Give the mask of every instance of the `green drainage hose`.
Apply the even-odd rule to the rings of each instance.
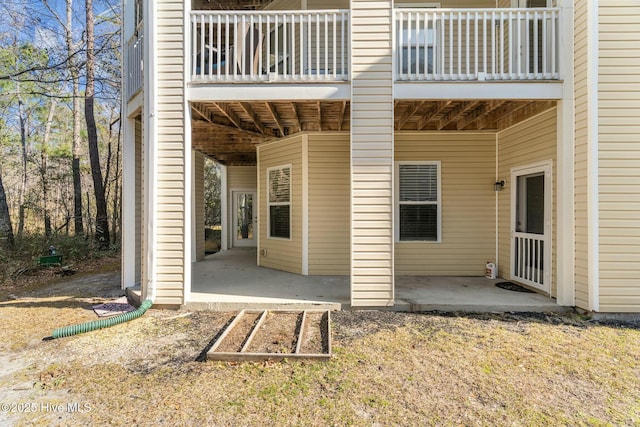
[[[134,311],[129,312],[108,318],[64,327],[55,329],[52,334],[52,339],[66,337],[99,329],[110,327],[115,325],[133,320],[143,315],[153,304],[152,300],[148,299],[141,304],[139,308]]]

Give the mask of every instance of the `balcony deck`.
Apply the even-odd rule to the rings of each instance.
[[[398,8],[394,11],[395,31],[393,39],[395,95],[397,99],[559,99],[561,95],[561,63],[563,55],[560,50],[562,16],[559,8],[511,9],[416,9]],[[188,30],[189,60],[185,72],[188,83],[187,98],[195,102],[240,100],[317,100],[350,101],[351,81],[350,11],[346,9],[332,10],[252,11],[192,11]],[[126,97],[129,101],[142,88],[142,32],[138,33],[128,41],[126,48]]]

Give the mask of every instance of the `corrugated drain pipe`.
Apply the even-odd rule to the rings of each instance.
[[[59,328],[54,330],[51,336],[52,339],[66,337],[95,330],[102,329],[133,320],[141,316],[153,305],[153,301],[150,299],[146,299],[136,310],[108,318]]]

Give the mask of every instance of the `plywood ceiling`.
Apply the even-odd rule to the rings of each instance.
[[[346,101],[307,101],[301,102],[279,101],[253,101],[249,102],[201,102],[192,104],[192,140],[194,148],[223,163],[231,165],[255,164],[256,159],[255,150],[256,145],[300,132],[350,131],[350,103]],[[510,100],[424,100],[406,101],[395,102],[395,131],[500,131],[540,113],[554,107],[556,101]]]

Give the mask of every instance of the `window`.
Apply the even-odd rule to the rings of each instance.
[[[425,26],[423,14],[414,12],[408,12],[402,15],[402,21],[398,29],[397,36],[399,44],[398,72],[401,74],[430,74],[434,72],[434,33],[433,22],[429,22]],[[396,3],[396,8],[440,8],[440,3],[419,3],[415,4],[407,3]]]
[[[441,214],[440,193],[440,162],[413,162],[409,163],[401,162],[396,165],[397,200],[396,213],[396,240],[401,241],[427,241],[440,242],[440,220]]]
[[[412,29],[411,31],[404,29],[400,37],[402,41],[401,46],[401,53],[402,57],[400,63],[400,74],[429,74],[433,73],[433,29],[428,29],[425,33],[425,29]]]
[[[283,166],[275,168],[267,169],[268,181],[268,237],[275,238],[290,239],[291,235],[291,166]]]

